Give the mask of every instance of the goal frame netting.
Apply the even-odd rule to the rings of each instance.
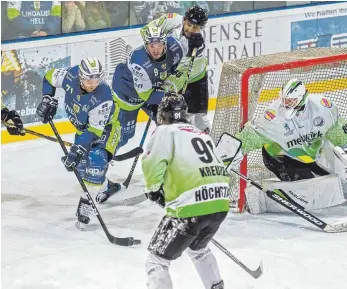
[[[239,129],[241,129],[248,120],[249,122],[250,91],[250,81],[251,77],[262,74],[278,72],[282,70],[308,69],[312,69],[313,66],[326,65],[333,67],[338,65],[342,62],[346,62],[347,66],[347,48],[339,49],[345,53],[322,57],[317,57],[317,52],[321,51],[324,56],[324,52],[329,50],[329,48],[315,48],[313,49],[305,49],[307,53],[301,57],[305,59],[298,60],[293,56],[293,61],[286,62],[267,65],[263,65],[256,67],[251,67],[244,70],[235,68],[237,67],[236,63],[241,60],[230,61],[223,64],[221,78],[222,80],[224,69],[228,68],[224,66],[232,67],[240,76],[239,106],[241,104],[240,110]],[[243,179],[239,179],[239,197],[237,201],[237,206],[239,211],[242,212],[246,203],[245,196],[245,191],[247,184]],[[248,175],[247,169],[248,167],[247,156],[245,156],[240,166],[240,173],[246,176]],[[229,96],[218,96],[217,98],[216,111],[226,97],[231,97]],[[214,134],[214,122],[211,134],[215,141],[220,137],[220,131]],[[288,56],[293,55],[298,52],[299,51],[291,51],[293,52],[281,53],[277,53],[272,55],[283,55]],[[256,64],[256,58],[260,58],[272,57],[270,55],[255,57],[254,59]],[[222,89],[223,84],[221,80],[219,87],[219,94]],[[314,51],[313,56],[310,56],[310,50]],[[330,52],[334,50],[334,48],[330,48]],[[346,84],[347,82],[347,74],[346,76]]]

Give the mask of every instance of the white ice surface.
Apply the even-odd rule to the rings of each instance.
[[[81,190],[74,174],[66,171],[60,161],[62,154],[60,145],[44,140],[31,141],[6,145],[2,145],[2,173],[1,194],[2,232],[1,289],[71,289],[75,288],[92,289],[137,289],[146,288],[146,277],[144,266],[147,254],[147,245],[163,214],[161,209],[148,201],[133,207],[120,206],[124,198],[140,194],[143,189],[143,182],[140,162],[135,171],[131,185],[127,191],[109,200],[107,204],[98,206],[102,217],[111,233],[119,237],[133,236],[142,240],[142,245],[135,247],[122,247],[110,244],[97,220],[94,216],[88,231],[82,232],[75,227],[75,212]],[[230,214],[215,238],[245,264],[254,269],[263,261],[264,274],[256,281],[213,245],[210,245],[217,258],[224,281],[227,289],[347,289],[347,233],[329,234],[320,231],[304,220],[291,214],[236,215]],[[181,258],[173,262],[170,270],[175,288],[184,289],[193,288],[204,289],[196,272],[187,255],[183,254]],[[347,221],[347,204],[313,213],[329,223]],[[110,168],[108,175],[112,180],[125,180],[133,160],[128,160]],[[138,124],[136,136],[122,152],[138,146],[145,124]],[[67,140],[72,140],[72,135],[62,137]]]

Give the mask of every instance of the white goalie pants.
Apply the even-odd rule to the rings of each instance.
[[[194,265],[204,285],[204,289],[211,289],[214,284],[218,283],[221,279],[217,262],[215,257],[211,251],[208,247],[198,250],[194,251],[189,248],[186,250]],[[146,264],[146,271],[148,275],[148,280],[147,285],[149,289],[172,289],[173,287],[169,271],[170,261],[160,257],[150,252]],[[190,288],[194,288],[193,284]]]

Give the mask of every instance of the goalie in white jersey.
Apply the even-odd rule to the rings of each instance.
[[[142,166],[146,184],[146,189],[149,193],[149,199],[156,202],[166,209],[166,213],[153,236],[148,248],[150,253],[146,263],[146,270],[149,278],[148,285],[149,289],[172,289],[172,284],[168,268],[171,261],[179,257],[186,250],[195,266],[206,289],[224,289],[216,260],[208,245],[226,216],[229,209],[229,175],[219,155],[215,153],[216,148],[210,136],[189,123],[187,113],[188,107],[182,95],[172,94],[164,97],[159,105],[157,119],[158,125],[149,142],[142,162]]]
[[[337,106],[323,95],[309,94],[302,82],[296,79],[292,79],[282,87],[279,99],[274,102],[265,110],[264,114],[247,123],[242,131],[235,135],[242,141],[242,153],[233,161],[232,166],[238,165],[243,158],[242,154],[246,154],[256,149],[262,148],[263,161],[267,169],[274,173],[280,180],[289,182],[307,179],[332,174],[338,175],[343,183],[347,181],[347,160],[346,156],[347,146],[347,122],[339,114]]]

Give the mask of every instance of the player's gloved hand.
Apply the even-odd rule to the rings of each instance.
[[[38,105],[37,110],[37,115],[43,118],[42,122],[44,123],[48,123],[49,120],[52,120],[56,113],[58,104],[58,100],[53,97],[49,95],[44,95],[40,104]]]
[[[148,193],[147,195],[148,199],[152,201],[157,203],[161,208],[164,208],[165,206],[165,200],[162,188],[161,188],[157,191]]]
[[[152,104],[147,106],[148,110],[150,110],[152,114],[152,118],[155,122],[156,120],[158,108],[159,105],[155,104]]]
[[[199,48],[204,45],[205,41],[201,33],[191,33],[191,35],[188,39],[188,47],[189,47],[187,56],[190,57],[192,54],[194,48]]]
[[[67,170],[71,172],[79,163],[81,160],[86,150],[85,148],[79,145],[74,144],[71,148],[70,151],[67,156],[62,157],[61,159],[63,163]]]
[[[7,126],[7,131],[8,131],[10,135],[19,135],[23,136],[25,135],[25,131],[23,129],[23,123],[18,114],[15,110],[13,110],[9,111],[7,108],[3,108],[1,111],[1,120],[5,122],[11,121],[13,123],[9,123],[13,126]]]

